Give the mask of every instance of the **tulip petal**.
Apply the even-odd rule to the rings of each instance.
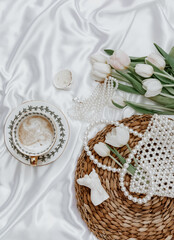
[[[128,130],[124,127],[118,127],[113,129],[112,130],[112,131],[107,134],[105,140],[105,142],[112,146],[117,147],[123,147],[121,146],[126,145],[129,140],[129,134]]]
[[[151,79],[147,79],[142,82],[143,84],[143,88],[146,90],[145,97],[153,97],[160,94],[162,90],[163,87],[160,81],[156,79],[152,79],[154,78]]]
[[[152,53],[145,59],[147,60],[153,64],[157,67],[162,70],[165,68],[166,64],[166,63],[163,57],[158,54],[154,53]]]
[[[130,62],[130,58],[129,57],[126,53],[121,50],[117,50],[116,53],[116,57],[118,61],[119,59],[120,64],[126,66],[126,67],[129,66]]]
[[[122,51],[120,50],[116,50],[118,51],[115,51],[111,57],[110,56],[109,62],[112,67],[117,70],[122,70],[126,68],[130,65],[130,59],[128,55]]]
[[[102,73],[107,73],[108,75],[111,71],[111,67],[107,64],[103,63],[99,63],[97,62],[93,64],[93,69]]]
[[[97,53],[91,56],[91,62],[93,63],[97,62],[102,63],[107,63],[107,57],[106,57],[100,53]]]
[[[94,145],[94,149],[97,154],[102,157],[105,157],[110,155],[110,151],[108,147],[107,147],[105,143],[101,142],[99,142],[99,143]]]
[[[135,72],[139,75],[145,78],[148,78],[152,76],[153,74],[153,67],[151,65],[145,64],[137,64],[135,67]]]
[[[107,74],[99,72],[100,71],[93,70],[92,73],[93,75],[98,77],[104,79],[107,77]]]

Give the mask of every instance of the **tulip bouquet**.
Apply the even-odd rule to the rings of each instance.
[[[110,49],[103,50],[109,55],[109,58],[103,55],[99,54],[93,55],[91,59],[92,59],[93,68],[92,72],[95,80],[101,82],[108,76],[112,76],[119,81],[118,88],[120,90],[126,92],[145,96],[147,98],[155,102],[157,104],[141,104],[129,101],[117,96],[116,98],[112,99],[112,103],[118,108],[123,108],[126,106],[130,106],[138,112],[148,114],[152,114],[156,113],[159,114],[174,115],[174,46],[171,50],[169,54],[156,44],[154,44],[159,53],[153,53],[146,57],[129,57],[127,54],[120,50],[115,51]]]
[[[128,143],[130,136],[129,132],[126,127],[122,126],[114,128],[113,128],[111,132],[107,133],[106,137],[105,138],[105,143],[101,142],[98,142],[100,143],[94,145],[94,149],[97,154],[102,157],[109,157],[114,161],[122,168],[125,163],[126,163],[126,159],[120,155],[116,148],[119,147],[117,148],[124,146],[125,144],[131,153],[132,151]],[[136,171],[136,167],[135,167],[131,164],[129,164],[127,171],[130,175],[134,175],[135,171]],[[120,162],[111,155],[111,152],[119,158]],[[132,153],[132,156],[134,160],[136,166],[138,165],[137,161],[133,155]]]

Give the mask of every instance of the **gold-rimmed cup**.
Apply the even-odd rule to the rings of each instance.
[[[22,153],[30,157],[30,164],[33,166],[37,166],[38,157],[45,154],[49,152],[54,145],[57,138],[57,130],[56,125],[53,119],[49,116],[45,114],[31,111],[32,112],[27,112],[24,114],[19,118],[18,119],[14,125],[13,131],[12,137],[13,135],[13,141],[17,149]]]

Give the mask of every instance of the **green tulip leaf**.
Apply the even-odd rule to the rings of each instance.
[[[143,78],[136,73],[134,68],[130,66],[129,69],[130,73],[131,72],[130,76],[131,76],[141,83],[142,83]]]
[[[132,57],[131,55],[130,60],[131,58],[131,62],[142,63],[144,63],[146,56],[144,57]]]
[[[125,101],[126,104],[138,112],[145,114],[153,114],[157,113],[155,114],[166,115],[172,115],[174,114],[174,110],[172,109],[170,109],[158,106],[147,104],[140,104],[128,101]]]
[[[126,106],[122,106],[116,103],[112,100],[112,104],[118,108],[121,109],[122,109]]]
[[[160,54],[166,59],[168,55],[162,48],[155,43],[154,44],[154,45]]]
[[[168,64],[170,65],[173,70],[174,70],[174,57],[168,54],[160,47],[156,44],[154,42],[154,44],[157,49],[165,59]]]
[[[120,153],[114,148],[115,149],[111,148],[107,143],[106,145],[111,151],[113,153],[116,155],[122,164],[122,166],[125,162],[126,164],[126,161],[124,157],[122,157]],[[131,164],[129,164],[129,166],[127,170],[129,172],[133,175],[135,174],[136,168]]]
[[[132,77],[127,73],[125,73],[121,71],[117,71],[119,70],[116,71],[122,76],[126,78],[137,91],[142,95],[146,94],[145,93],[145,90],[143,89],[142,84]]]
[[[174,47],[172,47],[170,51],[169,55],[174,58]]]
[[[110,57],[114,52],[114,50],[108,49],[104,49],[105,53],[107,53]]]
[[[148,98],[164,106],[173,105],[174,103],[174,99],[162,96],[158,95],[157,96]]]
[[[174,109],[174,104],[170,104],[168,105],[164,106],[168,108]]]
[[[167,91],[171,94],[174,95],[174,88],[172,87],[166,87]]]
[[[133,87],[129,86],[119,83],[118,88],[119,90],[130,93],[135,94],[139,94],[139,92],[135,89]]]
[[[161,76],[157,74],[154,73],[154,76],[159,80],[160,80],[161,83],[170,84],[174,83],[173,82],[173,81],[167,78],[168,77],[164,75],[166,74],[165,71],[163,71],[158,68],[153,64],[147,60],[146,61],[147,64],[152,66],[154,70],[154,72],[156,72],[163,75],[164,76]]]

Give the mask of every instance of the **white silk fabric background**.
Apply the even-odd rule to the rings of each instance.
[[[90,55],[105,48],[121,49],[133,56],[143,56],[154,51],[153,42],[155,42],[168,51],[174,44],[174,4],[173,0],[70,0],[0,0],[0,137],[0,240],[34,240],[38,239],[47,240],[92,240],[96,239],[82,220],[76,206],[74,186],[74,174],[77,160],[82,148],[82,139],[86,124],[69,118],[67,112],[72,103],[72,98],[76,96],[83,97],[87,96],[96,85],[90,77],[91,66],[89,59]],[[23,165],[12,157],[5,147],[3,135],[3,129],[6,117],[18,105],[27,100],[43,100],[53,104],[60,108],[66,115],[70,124],[71,134],[68,146],[62,157],[52,164],[44,167],[34,168]],[[53,77],[61,69],[70,69],[73,74],[73,84],[70,90],[65,91],[55,89],[52,83]],[[107,117],[118,119],[132,115],[133,111],[129,109],[123,113],[119,110],[109,110]],[[143,101],[140,97],[126,95],[130,99],[136,101]]]

